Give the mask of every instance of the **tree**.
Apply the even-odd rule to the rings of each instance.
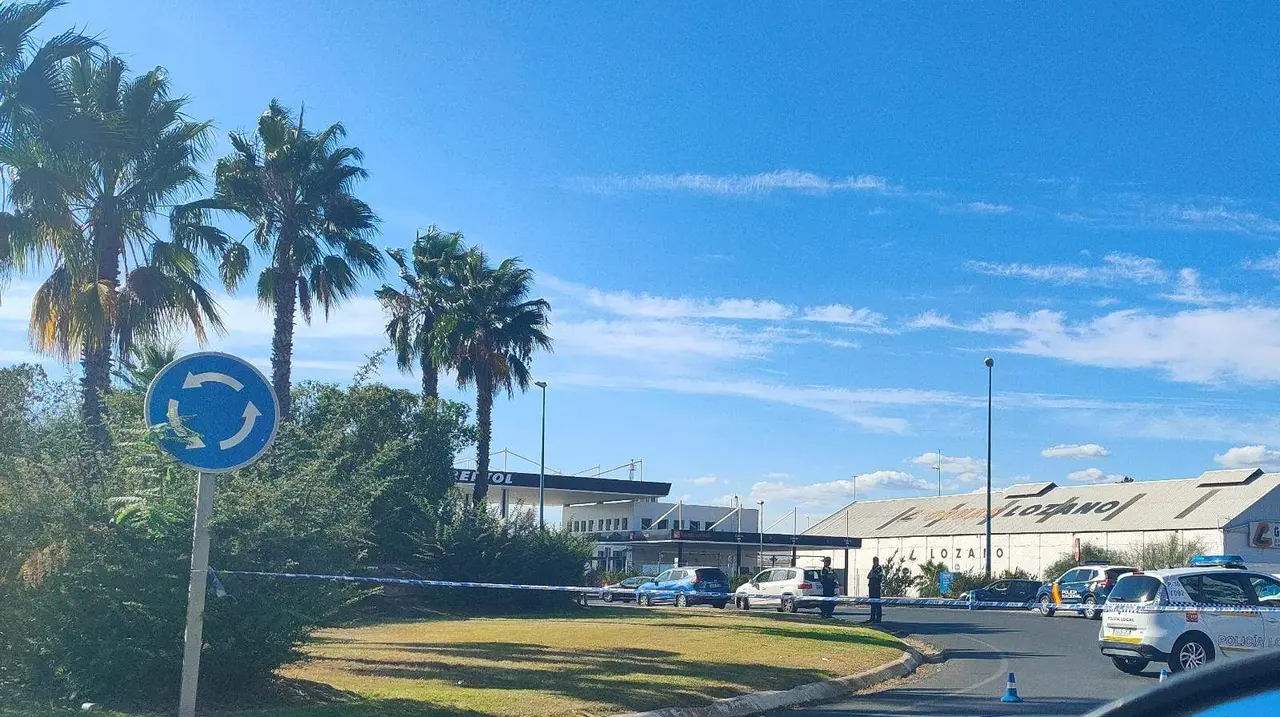
[[[432,339],[437,324],[447,308],[455,284],[454,280],[458,263],[464,256],[461,232],[444,233],[434,225],[415,239],[409,260],[401,249],[392,249],[387,252],[398,267],[404,291],[385,285],[375,293],[390,315],[386,328],[387,335],[396,356],[397,367],[407,373],[417,364],[422,372],[423,395],[425,399],[438,399],[438,380],[441,367],[432,350]]]
[[[485,254],[474,247],[457,264],[456,295],[437,327],[434,345],[437,361],[455,368],[459,387],[475,384],[477,394],[477,470],[473,493],[474,502],[478,505],[484,501],[487,491],[494,392],[503,389],[512,397],[515,388],[526,391],[530,383],[530,365],[533,354],[539,349],[552,350],[552,341],[545,331],[549,323],[550,304],[542,298],[528,300],[534,273],[514,258],[507,259],[495,268],[491,267]]]
[[[74,102],[60,69],[61,62],[92,49],[97,45],[96,41],[73,31],[64,32],[37,46],[31,37],[48,12],[65,4],[64,0],[40,0],[36,2],[9,2],[0,7],[0,146],[8,147],[20,141],[34,137],[43,139],[55,146],[77,138],[72,126],[78,124],[72,110]]]
[[[131,347],[129,355],[122,357],[118,369],[114,371],[115,377],[131,391],[144,393],[161,370],[177,358],[178,346],[173,343],[145,343]]]
[[[897,597],[906,596],[910,590],[919,586],[921,581],[921,577],[913,573],[910,567],[906,564],[906,560],[896,552],[881,563],[884,574],[882,582],[882,597]]]
[[[221,332],[222,324],[216,304],[203,283],[202,254],[219,254],[227,244],[225,234],[204,224],[204,203],[178,204],[200,186],[203,179],[198,167],[208,146],[210,123],[192,121],[182,113],[187,99],[170,97],[168,77],[161,67],[130,80],[124,61],[109,55],[99,58],[83,52],[61,66],[62,81],[70,92],[79,121],[96,127],[95,140],[54,147],[33,136],[16,136],[16,143],[0,149],[0,162],[9,168],[12,179],[8,194],[17,211],[3,218],[8,231],[7,258],[17,270],[39,265],[47,256],[52,258],[52,271],[35,293],[31,310],[31,339],[35,349],[68,360],[79,356],[83,369],[82,408],[87,435],[99,450],[107,444],[103,397],[110,389],[112,355],[126,357],[135,345],[190,327],[202,343],[209,327]],[[152,222],[170,207],[170,239],[156,236]]]
[[[354,182],[365,177],[360,149],[338,145],[345,136],[344,126],[337,122],[316,134],[305,130],[301,111],[295,121],[287,109],[274,99],[260,118],[253,137],[234,132],[229,136],[235,152],[219,160],[215,169],[217,207],[234,211],[253,222],[252,243],[270,261],[258,277],[257,293],[260,304],[273,310],[272,378],[283,418],[291,415],[290,387],[295,315],[300,311],[303,320],[310,324],[314,304],[319,304],[327,318],[332,309],[357,291],[359,275],[381,273],[383,257],[368,239],[378,220],[368,205],[352,194]],[[229,246],[221,265],[222,279],[233,291],[249,269],[249,247],[240,243]]]

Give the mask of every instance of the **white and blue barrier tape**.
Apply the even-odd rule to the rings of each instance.
[[[636,597],[639,593],[635,590],[598,587],[562,586],[377,577],[210,569],[209,573],[216,594],[219,598],[230,594],[217,576],[252,576],[269,578],[319,580],[360,584],[385,584],[424,587],[473,588],[568,593],[591,597],[603,597],[606,592]],[[874,605],[968,609],[1038,610],[1041,606],[1036,602],[979,601],[941,598],[915,598],[893,597],[877,598],[840,596],[828,597],[804,595],[794,596],[797,602],[806,606],[831,602],[841,605]],[[1052,611],[1083,612],[1090,610],[1125,613],[1146,612],[1222,612],[1252,614],[1280,613],[1280,607],[1245,605],[1205,605],[1189,603],[1173,603],[1165,604],[1139,603],[1110,604],[1106,602],[1089,607],[1081,604],[1050,603]],[[778,600],[784,596],[774,594],[733,592],[683,593],[701,602],[732,601],[743,598],[750,600]],[[652,589],[644,592],[657,600],[673,600],[681,591]]]

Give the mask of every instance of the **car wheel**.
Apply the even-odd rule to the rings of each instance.
[[[751,610],[749,598],[742,598],[738,604],[739,609],[746,611]]]
[[[652,606],[652,601],[651,597],[647,594],[643,594],[639,596],[637,601],[641,606],[650,607]]]
[[[723,609],[727,606],[727,601],[717,601],[712,603],[713,607],[719,609]]]
[[[792,613],[797,613],[798,607],[795,598],[789,596],[783,598],[782,607],[785,612]]]
[[[615,599],[612,590],[605,590],[602,598],[604,602],[608,603],[612,603]]]
[[[1039,601],[1039,610],[1041,615],[1045,617],[1052,617],[1055,611],[1051,604],[1050,599],[1048,595],[1042,595]]]
[[[1182,636],[1176,643],[1170,654],[1168,663],[1171,671],[1176,673],[1202,666],[1214,660],[1213,646],[1204,636],[1196,634]]]
[[[688,599],[685,594],[681,593],[682,594],[678,594],[675,600],[675,606],[681,608],[688,607]]]
[[[1095,598],[1089,596],[1084,599],[1082,614],[1085,619],[1092,620],[1100,619],[1101,615],[1101,611],[1097,607]]]
[[[1127,674],[1136,675],[1142,674],[1149,664],[1148,660],[1137,658],[1111,657],[1113,665],[1118,669]]]

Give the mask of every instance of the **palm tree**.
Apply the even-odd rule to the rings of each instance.
[[[127,389],[136,393],[144,393],[162,369],[177,358],[178,348],[176,343],[148,342],[134,345],[127,356],[121,357],[119,367],[113,372],[115,376]]]
[[[70,125],[75,124],[75,116],[72,110],[73,100],[60,69],[61,62],[92,49],[97,45],[96,41],[72,31],[62,33],[37,46],[31,38],[48,12],[65,4],[64,0],[41,0],[34,2],[10,2],[0,6],[0,146],[10,146],[24,136],[42,135],[51,145],[77,138]]]
[[[453,280],[457,264],[465,254],[462,245],[463,235],[459,232],[445,233],[434,225],[414,240],[411,262],[400,249],[391,249],[387,252],[398,267],[404,291],[385,285],[375,293],[390,315],[386,330],[400,371],[410,372],[416,363],[421,370],[424,399],[438,399],[438,382],[441,366],[435,359],[432,349],[433,334],[440,317],[445,313],[455,284]]]
[[[380,252],[367,240],[378,220],[370,208],[352,194],[353,184],[367,175],[360,165],[363,156],[359,148],[339,146],[346,133],[340,122],[314,134],[304,129],[302,112],[295,123],[288,110],[274,100],[260,118],[253,137],[233,132],[229,137],[235,151],[216,163],[217,201],[253,222],[252,240],[257,249],[270,259],[258,278],[257,293],[260,304],[275,311],[271,358],[273,383],[279,398],[281,415],[287,418],[291,412],[290,388],[295,314],[300,310],[304,322],[311,323],[313,304],[319,303],[327,319],[332,308],[357,291],[359,274],[380,274],[383,262]],[[243,243],[229,247],[222,264],[222,277],[232,291],[248,272],[249,248]]]
[[[54,147],[29,136],[0,149],[0,163],[10,168],[9,196],[17,211],[5,217],[9,238],[8,257],[17,270],[39,266],[43,259],[52,259],[52,271],[36,292],[31,309],[30,339],[37,350],[68,360],[78,357],[82,365],[82,412],[89,438],[100,449],[108,444],[102,396],[110,390],[112,355],[127,357],[134,345],[190,328],[202,343],[209,329],[223,330],[218,308],[203,283],[201,254],[219,254],[227,242],[222,232],[204,225],[205,203],[177,204],[203,183],[198,167],[208,147],[210,124],[188,120],[182,111],[188,100],[170,97],[167,76],[161,67],[130,80],[124,61],[109,55],[100,58],[84,53],[62,65],[62,81],[71,94],[79,121],[96,127],[97,140]],[[154,232],[153,223],[168,209],[172,237],[163,240]]]
[[[476,387],[478,435],[477,471],[473,492],[474,504],[480,505],[487,494],[493,399],[496,391],[504,388],[510,398],[516,387],[525,392],[530,384],[530,362],[537,349],[552,350],[552,341],[545,331],[549,323],[550,304],[542,298],[527,300],[533,281],[533,272],[514,258],[505,260],[496,268],[491,267],[481,249],[470,249],[456,267],[456,295],[438,324],[433,345],[437,360],[456,369],[459,388],[474,383]]]

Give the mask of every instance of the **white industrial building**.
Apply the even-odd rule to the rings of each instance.
[[[1052,482],[1015,485],[992,493],[992,573],[1021,568],[1046,580],[1058,577],[1043,575],[1044,568],[1086,541],[1117,551],[1173,537],[1202,540],[1208,553],[1242,555],[1251,567],[1280,573],[1280,473],[1265,473],[1257,469],[1210,470],[1195,478],[1061,487]],[[865,575],[874,555],[883,561],[896,553],[915,566],[930,560],[942,561],[955,571],[985,570],[986,493],[854,502],[805,531],[806,536],[861,537],[860,549],[801,552],[800,565],[817,565],[825,555],[833,558],[833,566],[851,571],[855,595],[866,594]]]

